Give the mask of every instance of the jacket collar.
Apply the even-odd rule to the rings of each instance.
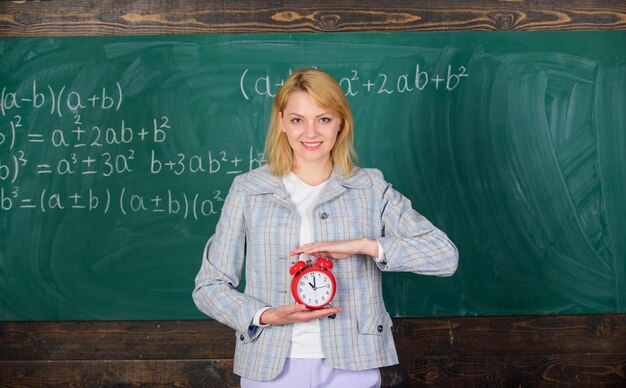
[[[266,165],[250,172],[242,183],[244,191],[249,194],[274,194],[274,197],[283,201],[287,201],[289,197],[281,178],[272,174],[268,166]],[[327,201],[343,193],[347,188],[356,189],[364,189],[369,188],[372,184],[371,180],[366,172],[362,169],[358,167],[354,167],[352,172],[348,177],[343,177],[340,173],[337,168],[334,168],[328,183],[320,199],[319,203]]]

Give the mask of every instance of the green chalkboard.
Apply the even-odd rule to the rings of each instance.
[[[461,33],[375,33],[45,38],[0,40],[0,320],[200,319],[190,297],[204,244],[213,231],[224,199],[234,176],[263,164],[262,150],[272,97],[292,68],[317,65],[337,77],[349,98],[356,118],[356,146],[360,166],[380,168],[391,183],[414,202],[414,207],[449,234],[460,250],[460,267],[455,277],[443,279],[406,274],[385,274],[385,299],[393,316],[536,314],[626,312],[626,116],[626,32],[526,32],[504,33],[465,32]]]

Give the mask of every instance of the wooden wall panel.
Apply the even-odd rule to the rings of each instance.
[[[239,378],[232,374],[232,360],[177,360],[117,360],[103,361],[99,360],[91,361],[30,361],[0,362],[0,387],[31,387],[35,386],[58,387],[95,387],[118,386],[171,387],[239,387]]]
[[[404,1],[268,1],[240,0],[236,2],[187,0],[88,1],[53,0],[49,1],[0,1],[0,37],[50,36],[302,32],[393,31],[545,30],[626,29],[626,0],[587,0],[559,1],[492,0],[476,1],[454,0]],[[608,387],[626,387],[626,314],[574,316],[470,317],[395,319],[394,329],[401,365],[383,369],[384,385],[390,387],[414,386],[451,387],[549,387],[555,386]],[[126,322],[0,322],[0,386],[109,386],[126,385],[149,386],[238,386],[238,378],[232,374],[234,331],[214,321]]]
[[[397,31],[522,30],[622,29],[626,29],[626,1],[616,0],[533,1],[519,0],[485,0],[481,1],[449,0],[411,1],[395,0],[297,1],[299,2],[240,0],[235,2],[187,0],[169,1],[140,0],[132,1],[109,0],[95,1],[54,0],[50,1],[0,1],[0,36],[141,35],[162,34],[240,33],[295,32]]]
[[[406,318],[394,319],[394,333],[401,362],[398,366],[383,368],[383,382],[386,387],[417,386],[458,387],[497,386],[546,387],[558,383],[594,387],[626,386],[626,314],[607,315],[496,317]],[[46,381],[58,385],[75,384],[80,386],[126,384],[200,386],[237,386],[238,379],[232,372],[235,331],[214,321],[43,322],[0,322],[0,386],[29,385]]]

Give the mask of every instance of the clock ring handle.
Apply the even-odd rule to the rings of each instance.
[[[299,272],[307,266],[307,264],[306,263],[302,261],[298,261],[293,265],[292,266],[289,271],[291,275],[294,275]]]
[[[325,269],[327,269],[329,270],[333,268],[333,262],[327,259],[325,259],[321,257],[319,257],[316,261],[316,265]]]

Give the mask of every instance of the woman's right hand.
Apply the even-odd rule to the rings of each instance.
[[[269,309],[262,313],[259,320],[259,324],[279,325],[308,322],[317,319],[332,315],[342,311],[341,307],[332,307],[315,310],[308,309],[305,305],[299,304],[293,305],[284,305]]]

